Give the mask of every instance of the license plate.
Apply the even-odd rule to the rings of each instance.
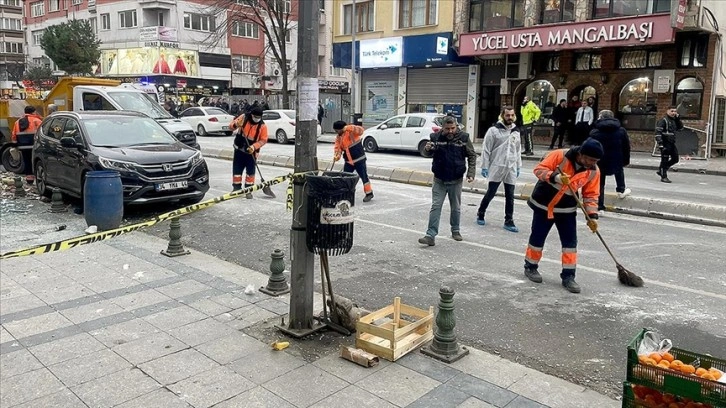
[[[224,130],[228,130],[228,126],[222,126],[223,131]]]
[[[155,186],[155,190],[158,191],[166,191],[171,190],[182,189],[187,188],[189,182],[185,181],[175,181],[177,182],[172,182],[156,184]]]

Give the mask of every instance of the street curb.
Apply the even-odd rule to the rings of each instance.
[[[705,168],[692,168],[684,167],[676,165],[676,167],[671,168],[670,171],[677,172],[696,174],[714,175],[721,176],[726,176],[726,170],[709,170]],[[627,167],[633,169],[658,170],[658,165],[653,165],[632,163]],[[534,156],[522,156],[522,160],[531,161],[540,161],[542,157],[535,154]],[[708,163],[704,160],[703,163],[705,165]]]
[[[608,212],[612,212],[668,220],[721,227],[726,228],[726,206],[722,206],[630,196],[620,200],[616,193],[608,192],[605,197],[605,206]],[[368,174],[371,179],[423,186],[431,186],[433,182],[433,173],[401,168],[392,169],[374,166],[368,166]],[[256,161],[260,164],[290,168],[294,167],[294,157],[261,154]],[[203,147],[202,152],[207,157],[231,160],[233,152],[232,148],[221,149]],[[530,197],[535,183],[517,183],[515,190],[515,199],[526,200]],[[487,182],[483,180],[475,180],[472,185],[464,185],[463,191],[482,195],[486,193]],[[322,160],[317,163],[320,170],[329,169],[331,161]],[[339,172],[343,168],[342,164],[336,163],[332,168]],[[503,196],[503,192],[498,192],[496,196]]]

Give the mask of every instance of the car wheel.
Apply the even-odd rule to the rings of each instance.
[[[11,149],[15,149],[13,147],[9,147],[2,151],[2,159],[1,157],[2,164],[6,171],[13,172],[13,173],[22,174],[25,168],[25,163],[22,152],[17,151],[17,159],[14,159],[11,153]]]
[[[49,187],[47,183],[47,174],[44,166],[42,162],[38,161],[35,167],[35,182],[37,191],[39,195],[49,197],[51,196],[51,192]]]
[[[288,143],[288,139],[285,131],[281,129],[279,129],[276,133],[276,141],[281,144],[285,144]]]
[[[365,151],[368,152],[372,153],[377,151],[378,150],[378,146],[374,138],[373,137],[369,137],[364,140],[364,144],[363,146]]]
[[[197,132],[199,136],[207,136],[207,134],[206,130],[202,124],[199,124],[197,128]]]
[[[423,140],[419,142],[418,146],[418,150],[421,156],[428,158],[432,157],[434,153],[430,151],[426,151],[425,147],[428,142],[429,141]]]

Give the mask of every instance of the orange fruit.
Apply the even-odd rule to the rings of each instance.
[[[722,376],[722,374],[719,370],[714,368],[710,368],[709,371],[710,374],[714,376],[715,380],[719,380]]]
[[[690,365],[684,365],[680,367],[680,371],[687,374],[694,374],[696,370],[694,366],[689,364]]]
[[[667,352],[662,354],[662,359],[664,359],[670,362],[673,362],[675,359],[673,355],[671,353]]]
[[[644,364],[654,366],[657,364],[655,361],[649,358],[647,358],[644,360]]]
[[[666,361],[662,361],[656,365],[658,366],[656,367],[660,367],[666,369],[670,369],[670,366],[668,362]]]
[[[660,362],[662,359],[661,355],[658,353],[655,352],[651,353],[647,356],[656,362],[656,364]]]
[[[648,356],[646,355],[638,355],[638,359],[640,363],[644,363],[646,361],[644,360],[648,358]]]
[[[668,405],[668,408],[682,408],[680,407],[682,406],[677,403],[673,402]]]
[[[685,364],[680,360],[674,360],[672,361],[671,362],[671,367],[673,367],[674,369],[678,369],[676,368]]]
[[[696,369],[695,374],[698,376],[703,376],[703,374],[709,373],[707,372],[709,371],[701,367],[700,367]]]
[[[712,374],[707,372],[707,373],[702,374],[700,377],[704,379],[715,381],[716,379]]]

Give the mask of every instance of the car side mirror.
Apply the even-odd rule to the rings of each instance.
[[[71,148],[78,147],[78,145],[73,137],[62,137],[60,140],[61,147],[62,146],[67,148]]]
[[[384,130],[388,128],[389,127],[385,124],[383,124],[379,126],[379,129]]]

